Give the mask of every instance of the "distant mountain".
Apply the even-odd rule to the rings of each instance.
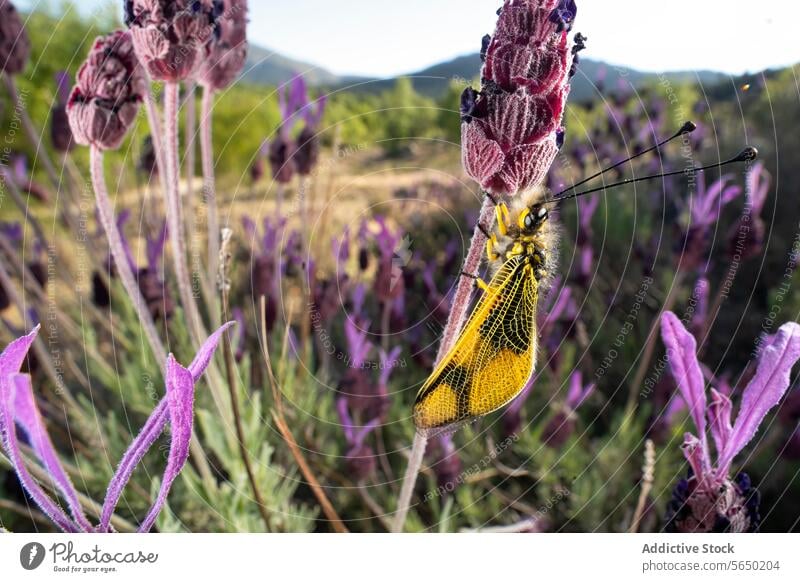
[[[482,64],[479,54],[475,53],[444,62],[408,75],[417,91],[432,98],[437,98],[443,95],[452,81],[461,83],[470,82],[478,77]],[[572,100],[581,101],[594,99],[598,93],[592,84],[605,72],[607,82],[615,82],[620,76],[615,66],[588,59],[581,59],[578,74],[572,79],[570,96]],[[687,82],[698,82],[704,85],[714,85],[728,78],[725,74],[709,71],[666,72],[665,77],[676,84]],[[657,73],[648,73],[625,68],[625,80],[638,87],[654,78]],[[384,79],[361,84],[356,90],[371,92],[379,92],[391,87],[397,79]]]
[[[242,78],[249,83],[261,85],[280,85],[290,80],[299,73],[303,75],[307,83],[313,86],[333,87],[349,82],[356,82],[361,78],[354,76],[343,76],[337,75],[319,66],[289,58],[269,49],[250,44],[248,51],[248,56]]]
[[[302,73],[309,85],[330,89],[341,89],[373,94],[389,89],[396,83],[396,78],[381,79],[353,76],[340,76],[315,65],[291,59],[271,50],[251,45],[243,78],[247,83],[277,85],[287,82],[298,73]],[[482,64],[478,52],[443,62],[405,76],[411,79],[415,88],[419,93],[434,98],[442,97],[452,80],[461,83],[470,82],[478,77]],[[617,70],[625,70],[624,79],[637,87],[654,78],[658,74],[617,67],[589,59],[581,59],[578,74],[573,78],[570,99],[577,101],[593,100],[598,93],[592,84],[605,72],[608,89],[613,89],[617,78],[623,78]],[[725,74],[711,71],[666,72],[665,77],[674,83],[695,82],[708,86],[713,86],[728,78]]]

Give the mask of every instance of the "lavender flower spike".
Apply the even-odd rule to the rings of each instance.
[[[126,0],[125,5],[125,21],[131,31],[136,52],[140,60],[154,80],[176,82],[190,78],[196,71],[216,30],[218,13],[212,0]]]
[[[800,358],[800,325],[793,322],[784,324],[760,354],[756,373],[745,389],[735,422],[731,424],[732,404],[727,394],[711,389],[711,403],[706,406],[703,379],[697,376],[700,366],[694,353],[695,340],[673,313],[667,311],[662,318],[662,335],[672,362],[672,372],[691,411],[699,437],[688,432],[684,437],[683,452],[692,469],[687,479],[682,479],[674,489],[667,513],[667,530],[684,532],[757,531],[759,524],[759,496],[745,473],[741,473],[732,481],[729,476],[732,461],[754,437],[760,425],[770,410],[776,406],[789,387],[791,369]],[[716,449],[717,463],[713,461],[706,442],[706,415]]]
[[[512,195],[520,191],[540,184],[558,152],[559,133],[571,76],[574,54],[567,32],[576,12],[574,3],[555,0],[506,0],[500,12],[495,35],[484,39],[482,85],[480,93],[468,87],[462,95],[462,141],[463,163],[467,173],[487,191],[500,195]]]
[[[248,45],[246,33],[248,4],[246,0],[220,0],[222,13],[219,19],[218,26],[219,33],[210,42],[208,46],[208,56],[201,62],[198,78],[201,83],[210,89],[218,91],[231,85],[243,70],[246,61]]]
[[[93,145],[102,150],[115,149],[120,145],[135,119],[147,89],[143,72],[134,53],[130,33],[121,31],[117,31],[97,39],[87,59],[78,71],[76,82],[67,104],[67,112],[75,141],[82,145]]]

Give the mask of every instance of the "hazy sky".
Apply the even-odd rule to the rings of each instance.
[[[501,0],[250,0],[250,37],[253,42],[291,57],[324,67],[334,72],[376,76],[391,76],[415,71],[435,63],[478,50],[481,37],[492,29]],[[738,0],[684,0],[656,1],[634,0],[578,0],[578,16],[575,29],[590,37],[585,57],[649,71],[689,69],[711,69],[736,74],[800,62],[800,45],[795,39],[800,10],[796,0],[764,0],[757,2]],[[86,11],[110,0],[81,0],[77,3]],[[41,0],[16,0],[20,7],[36,6]]]

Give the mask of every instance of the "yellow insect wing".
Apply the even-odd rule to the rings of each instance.
[[[538,284],[525,257],[514,256],[500,268],[477,305],[455,344],[419,391],[414,408],[415,425],[421,429],[433,429],[461,422],[487,414],[502,407],[519,394],[533,373],[536,349],[535,315]]]
[[[432,427],[441,426],[451,423],[454,414],[458,407],[458,397],[455,391],[449,386],[445,384],[440,384],[435,391],[433,391],[425,401],[425,405],[418,408],[415,412],[415,421],[418,426]]]
[[[497,410],[515,398],[525,386],[533,370],[533,356],[529,353],[518,354],[509,349],[505,349],[498,353],[481,369],[475,375],[469,401],[469,412],[471,416],[483,416]]]

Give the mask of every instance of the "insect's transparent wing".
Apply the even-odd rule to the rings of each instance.
[[[524,257],[514,257],[505,263],[491,281],[489,290],[483,295],[452,349],[422,387],[417,397],[414,410],[415,422],[419,428],[432,428],[444,426],[486,414],[503,406],[521,391],[532,373],[536,350],[535,314],[538,285]]]

